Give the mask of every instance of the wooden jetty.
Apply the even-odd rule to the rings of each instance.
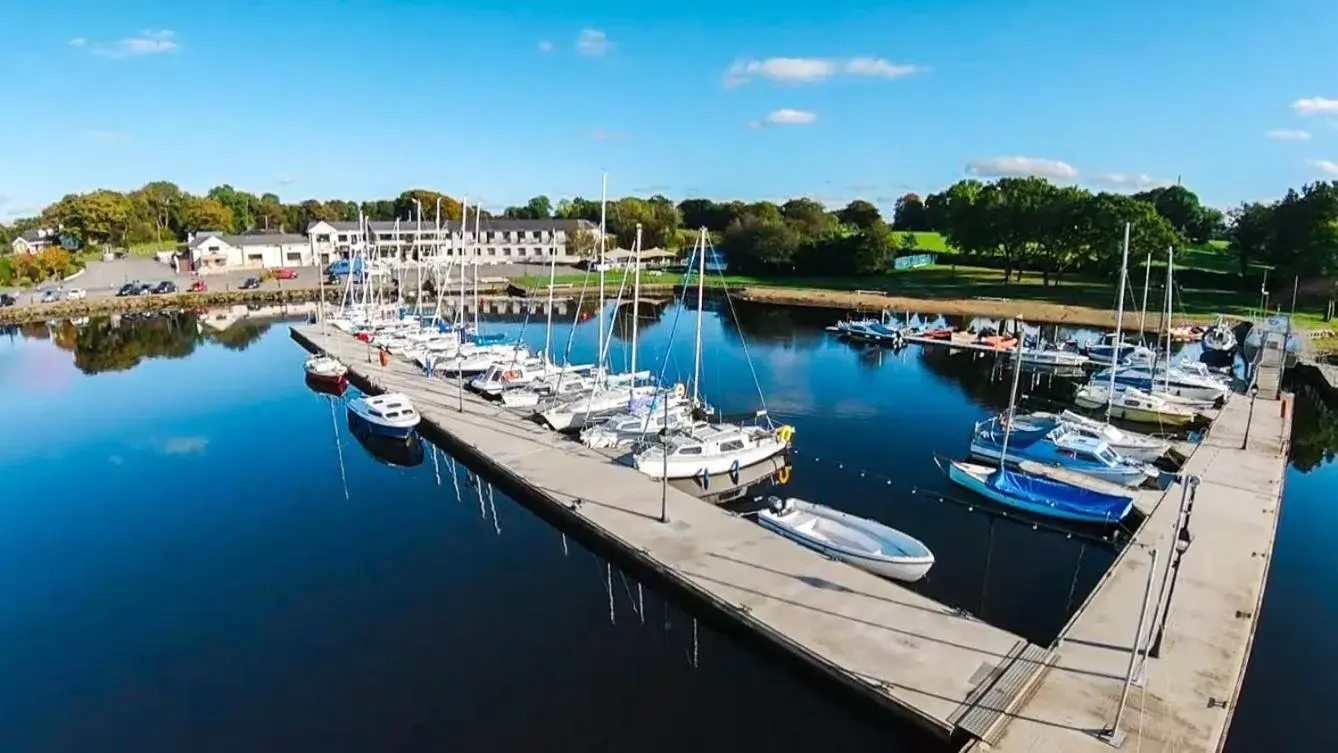
[[[981,737],[991,751],[1011,753],[1076,753],[1109,751],[1113,743],[1144,753],[1207,753],[1221,750],[1244,675],[1259,614],[1278,519],[1292,419],[1292,397],[1269,401],[1238,395],[1229,400],[1201,444],[1192,451],[1181,473],[1201,478],[1188,517],[1189,546],[1179,555],[1182,486],[1143,493],[1135,504],[1149,514],[1139,531],[1053,644],[1054,662],[1020,706],[1007,712],[998,728]],[[1144,647],[1134,657],[1134,675],[1141,683],[1130,687],[1118,734],[1102,735],[1115,721],[1134,645]],[[1140,640],[1135,641],[1148,583],[1152,584]],[[971,748],[982,752],[988,748],[977,741]],[[1158,555],[1150,578],[1153,548]]]
[[[641,473],[468,393],[462,395],[453,381],[424,377],[420,370],[396,358],[383,367],[370,347],[343,332],[329,331],[327,339],[314,324],[292,327],[293,338],[312,352],[324,348],[349,367],[352,380],[367,392],[396,391],[410,395],[428,427],[459,458],[481,469],[517,500],[642,574],[650,585],[662,585],[748,635],[851,693],[849,697],[871,701],[959,744],[992,729],[1024,692],[1047,659],[1047,652],[1015,635],[890,582],[807,550],[749,521],[668,486],[664,500],[669,522],[661,522],[662,486]]]

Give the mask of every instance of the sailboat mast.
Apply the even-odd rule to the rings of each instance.
[[[700,376],[702,353],[702,334],[704,295],[705,261],[707,233],[706,227],[701,227],[698,248],[698,306],[694,358],[693,397],[693,405],[698,405],[700,396]]]
[[[1017,392],[1019,388],[1023,338],[1021,328],[1022,321],[1019,316],[1015,320],[1017,340],[1015,348],[1014,371],[1010,394],[1010,401],[1004,429],[1004,437],[1001,448],[999,463],[999,470],[1003,471],[1006,466],[1006,458],[1013,419],[1015,413]]]
[[[548,289],[547,316],[546,330],[544,351],[546,360],[550,363],[555,363],[552,357],[551,346],[553,315],[553,302],[555,278],[556,248],[556,228],[554,228],[550,238],[551,245],[550,252],[550,272]]]
[[[640,262],[642,243],[642,225],[637,222],[635,240],[632,258],[634,274],[632,318],[630,363],[631,378],[629,384],[629,404],[635,392],[637,365],[638,342],[639,296]]]
[[[459,237],[460,241],[459,257],[460,293],[460,299],[458,315],[458,324],[461,343],[463,343],[463,331],[466,324],[465,305],[465,238],[468,214],[468,200],[466,196],[462,202],[462,214]]]
[[[474,254],[475,258],[474,271],[474,289],[473,293],[474,305],[474,329],[477,334],[479,331],[479,309],[480,305],[479,286],[479,263],[478,254],[481,247],[479,244],[481,238],[480,231],[480,226],[482,210],[480,205],[476,205],[474,233]]]
[[[1106,410],[1106,421],[1110,420],[1115,394],[1115,374],[1118,368],[1122,349],[1122,324],[1124,308],[1124,291],[1127,280],[1127,267],[1128,261],[1131,223],[1125,222],[1122,257],[1119,285],[1119,295],[1117,309],[1117,322],[1110,374],[1109,392]]]
[[[416,210],[416,220],[414,252],[416,264],[415,316],[420,318],[422,314],[422,214],[422,205],[418,199],[414,199]]]
[[[1164,389],[1169,393],[1169,385],[1171,358],[1171,324],[1172,302],[1173,258],[1173,250],[1168,245],[1167,254],[1167,276],[1166,280],[1165,321],[1166,341],[1165,345],[1166,359],[1166,376],[1164,382]],[[1151,376],[1155,380],[1155,371]]]
[[[1152,253],[1149,251],[1145,265],[1145,282],[1142,300],[1142,310],[1140,322],[1140,336],[1145,338],[1146,326],[1146,319],[1148,298],[1150,283],[1150,267],[1152,259]]]
[[[605,346],[604,324],[605,292],[605,268],[607,188],[607,173],[603,173],[601,179],[601,201],[599,235],[598,268],[599,273],[598,296],[598,345],[596,370],[602,372],[604,366]]]

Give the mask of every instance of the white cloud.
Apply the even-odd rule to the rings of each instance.
[[[983,177],[1004,177],[1035,176],[1058,180],[1072,180],[1079,174],[1076,168],[1065,162],[1050,159],[1015,156],[1017,157],[999,157],[977,160],[967,164],[967,173]]]
[[[538,50],[544,53],[551,52],[553,48],[552,42],[547,40],[543,40],[538,43]]]
[[[807,125],[817,121],[817,113],[810,111],[787,108],[782,108],[769,113],[765,118],[765,123],[773,125]]]
[[[114,59],[171,53],[181,49],[174,31],[163,29],[144,29],[139,36],[123,38],[114,42],[95,44],[91,50],[92,54]]]
[[[68,43],[70,46],[77,47],[82,47],[86,46],[88,40],[84,37],[74,37],[69,40]]]
[[[103,130],[91,130],[86,132],[86,137],[91,140],[104,143],[124,143],[130,140],[128,135],[117,131]]]
[[[1333,114],[1338,114],[1338,99],[1330,99],[1318,96],[1310,98],[1301,98],[1292,103],[1291,108],[1299,114],[1305,116],[1322,113]]]
[[[1121,190],[1142,191],[1174,184],[1175,180],[1154,177],[1147,174],[1104,173],[1095,176],[1091,179],[1092,183],[1112,189]]]
[[[274,182],[281,185],[289,185],[296,182],[297,178],[295,176],[287,174],[282,174],[275,177]]]
[[[1311,160],[1309,164],[1327,174],[1333,176],[1338,176],[1338,162],[1325,159],[1323,160]]]
[[[882,58],[858,57],[845,60],[829,58],[773,57],[760,60],[748,58],[736,59],[726,71],[722,82],[728,89],[740,86],[758,78],[784,83],[814,83],[824,81],[840,74],[896,78],[922,71],[922,67],[892,63]]]
[[[628,138],[626,134],[619,132],[607,131],[600,129],[596,129],[591,136],[597,141],[607,142],[624,141]]]
[[[907,64],[895,64],[881,58],[863,57],[857,57],[848,61],[845,66],[846,72],[851,74],[873,76],[887,78],[897,78],[913,74],[922,71],[920,67]]]
[[[1293,129],[1276,129],[1268,132],[1267,136],[1272,139],[1279,140],[1310,140],[1311,135],[1308,131]]]
[[[604,55],[614,47],[613,43],[609,41],[605,32],[593,29],[582,29],[578,35],[575,45],[577,52],[583,55],[595,57]]]
[[[159,448],[160,453],[168,455],[174,455],[200,453],[204,453],[209,442],[209,438],[202,436],[183,436],[167,438]]]

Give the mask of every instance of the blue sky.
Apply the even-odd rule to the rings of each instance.
[[[1331,0],[1127,2],[980,0],[976,2],[718,2],[488,1],[191,3],[156,0],[35,2],[0,0],[7,35],[0,49],[7,112],[0,120],[0,221],[31,211],[69,191],[133,188],[151,179],[169,179],[194,192],[221,183],[285,198],[374,198],[421,186],[471,196],[496,209],[534,194],[598,196],[600,170],[610,172],[610,192],[755,199],[808,195],[833,204],[859,197],[887,203],[906,191],[933,192],[964,176],[1032,172],[1099,188],[1132,190],[1180,176],[1211,205],[1277,197],[1291,186],[1338,175],[1338,59],[1331,53],[1338,8]]]

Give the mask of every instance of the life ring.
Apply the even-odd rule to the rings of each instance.
[[[782,425],[777,432],[777,437],[782,444],[788,445],[793,437],[795,429],[789,425]]]
[[[674,395],[679,398],[681,398],[685,395],[686,391],[685,385],[681,382],[675,384],[674,389]]]
[[[513,370],[509,370],[502,374],[502,379],[505,381],[510,381],[519,378],[519,373]]]
[[[780,469],[777,475],[777,480],[778,484],[783,485],[787,484],[790,479],[791,471],[791,467],[787,465]]]

